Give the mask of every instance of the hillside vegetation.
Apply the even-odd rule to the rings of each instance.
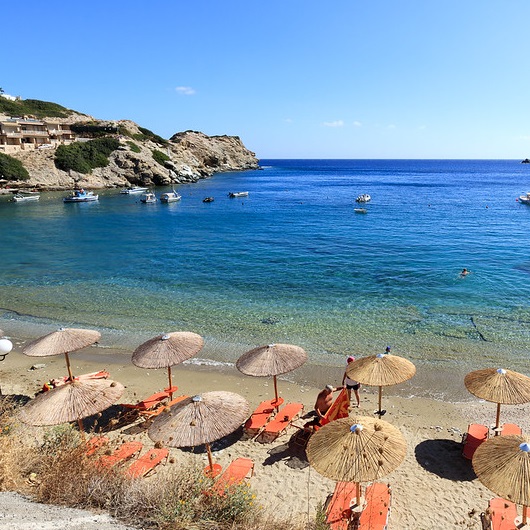
[[[53,117],[68,118],[72,113],[72,111],[56,103],[31,99],[12,101],[2,97],[0,97],[0,114],[15,116],[33,115],[37,118]]]

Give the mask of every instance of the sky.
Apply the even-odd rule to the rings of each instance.
[[[100,119],[129,119],[165,138],[188,129],[211,135],[235,135],[260,159],[310,158],[353,159],[522,159],[530,156],[530,1],[524,0],[330,0],[326,2],[309,0],[99,0],[66,2],[61,0],[1,2],[3,52],[0,59],[0,86],[7,94],[54,102]]]

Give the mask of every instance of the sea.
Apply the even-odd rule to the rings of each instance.
[[[179,185],[180,203],[141,204],[138,195],[123,195],[116,189],[100,190],[98,203],[63,204],[64,192],[45,192],[37,203],[11,203],[6,195],[0,198],[0,240],[3,247],[0,270],[0,327],[7,336],[38,337],[62,326],[96,329],[103,333],[99,348],[128,355],[142,342],[161,333],[184,330],[198,333],[206,339],[200,362],[231,366],[243,352],[266,343],[294,343],[308,351],[308,366],[287,376],[316,384],[335,371],[340,384],[346,355],[363,356],[383,352],[386,347],[417,364],[417,375],[406,388],[407,395],[452,396],[460,392],[463,374],[470,370],[498,366],[528,373],[530,356],[530,264],[529,247],[530,207],[516,200],[530,189],[530,166],[517,160],[260,160],[260,170],[221,173],[192,184]],[[369,203],[355,203],[361,193],[371,195]],[[247,191],[247,197],[229,198],[228,193]],[[155,188],[157,196],[170,188]],[[461,277],[463,267],[471,273]],[[209,195],[215,201],[203,203]]]

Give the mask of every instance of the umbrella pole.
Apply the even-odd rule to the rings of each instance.
[[[206,443],[205,445],[206,447],[209,465],[210,470],[213,471],[213,460],[209,443]]]
[[[277,381],[276,375],[273,376],[274,386],[275,396],[276,408],[277,413],[279,410],[278,398]]]
[[[361,505],[361,486],[359,482],[357,482],[356,485],[356,505],[359,506]]]
[[[66,363],[67,367],[69,376],[68,380],[71,381],[75,380],[74,379],[71,369],[68,353],[66,352],[65,351],[65,355]]]
[[[82,439],[85,440],[85,433],[83,425],[83,423],[82,419],[79,419],[77,420],[80,433]]]
[[[528,507],[524,505],[523,504],[522,515],[522,522],[523,526],[526,525],[527,521],[527,513]]]
[[[501,404],[499,403],[497,403],[496,419],[495,430],[495,436],[501,434],[500,429],[499,431],[500,421],[500,410]]]
[[[168,366],[168,382],[169,386],[168,386],[170,398],[171,399],[173,398],[173,394],[171,390],[172,388],[172,381],[171,370],[171,366]]]
[[[383,414],[382,409],[382,386],[379,386],[378,406],[378,410],[377,413],[380,419]]]

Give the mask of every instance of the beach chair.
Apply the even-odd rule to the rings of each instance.
[[[251,459],[245,458],[237,458],[229,464],[225,471],[221,474],[212,488],[212,491],[216,492],[219,495],[224,495],[228,489],[241,484],[245,479],[253,476],[254,468],[254,463]]]
[[[303,404],[299,403],[290,403],[282,407],[276,415],[273,420],[267,423],[264,428],[256,438],[257,441],[264,443],[272,442],[282,434],[303,411]]]
[[[135,404],[129,404],[123,403],[119,405],[125,408],[141,412],[151,410],[159,406],[169,399],[172,394],[177,391],[178,387],[175,386],[153,394],[147,398]]]
[[[514,435],[520,435],[522,434],[522,430],[518,425],[509,423],[507,423],[502,425],[500,434],[501,436]]]
[[[494,498],[490,499],[488,508],[485,513],[481,513],[481,518],[484,529],[491,530],[517,530],[518,528],[516,523],[517,513],[517,509],[515,504],[501,498]]]
[[[391,498],[391,491],[389,485],[376,482],[366,488],[365,497],[365,506],[360,514],[359,521],[358,530],[386,530],[388,527],[388,521],[390,512]]]
[[[167,460],[170,451],[166,448],[153,448],[133,462],[128,468],[125,475],[133,479],[144,477],[154,470],[162,461]]]
[[[109,469],[128,460],[141,451],[143,447],[143,443],[136,441],[133,441],[124,443],[108,455],[101,456],[96,463],[97,467]]]
[[[181,395],[153,409],[149,409],[144,411],[139,411],[139,413],[142,417],[146,418],[146,420],[154,418],[166,409],[172,406],[189,397],[189,396],[185,395]]]
[[[258,434],[272,418],[277,408],[281,406],[284,402],[283,398],[278,398],[278,400],[274,399],[261,402],[249,418],[244,425],[244,430],[248,437],[254,436]]]
[[[91,456],[107,444],[108,444],[109,440],[107,437],[101,436],[95,436],[86,441],[86,445],[85,454],[87,456]]]
[[[488,427],[480,424],[469,424],[467,433],[464,436],[462,441],[463,445],[462,453],[464,457],[471,460],[473,457],[474,453],[480,444],[487,440],[489,432]]]
[[[356,484],[352,482],[337,482],[332,496],[326,507],[326,521],[331,530],[347,530],[349,526],[352,515],[352,512],[350,508],[352,501],[356,496]]]

